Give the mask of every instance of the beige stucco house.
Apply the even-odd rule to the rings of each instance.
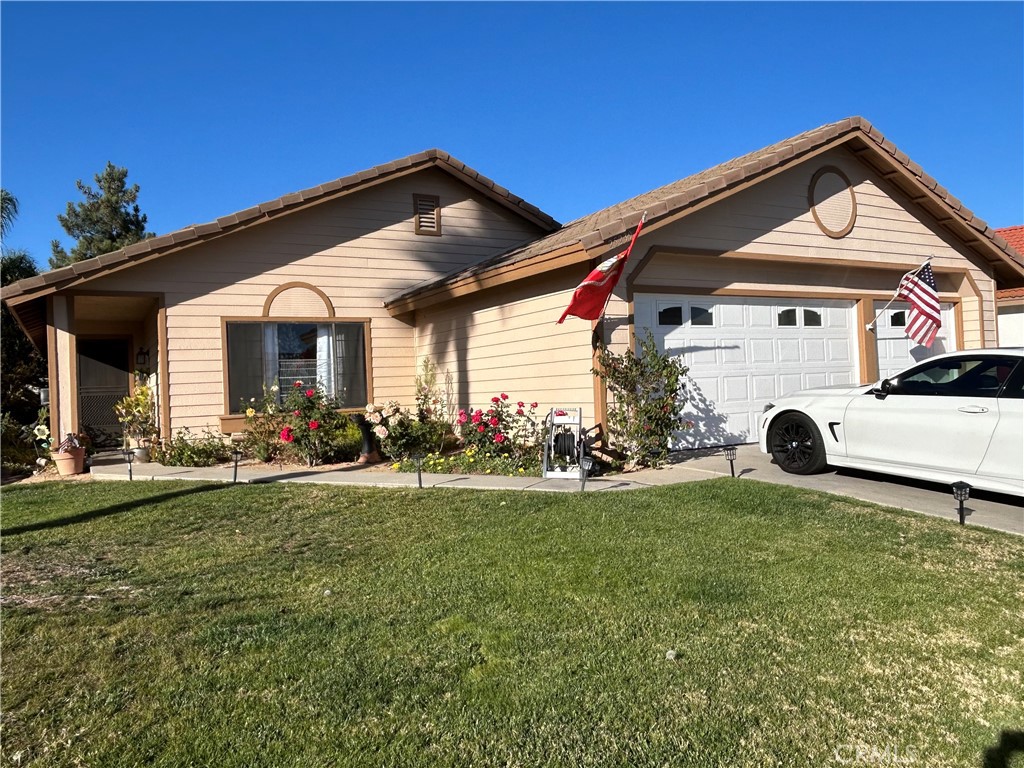
[[[460,406],[481,405],[499,391],[547,406],[582,406],[587,425],[603,422],[607,395],[591,371],[596,337],[621,351],[646,331],[690,365],[690,404],[697,428],[683,437],[681,447],[757,440],[756,416],[771,397],[812,384],[872,381],[920,356],[901,333],[906,308],[894,303],[871,324],[904,274],[931,256],[945,319],[935,350],[997,345],[996,288],[1024,288],[1024,257],[862,118],[850,118],[789,139],[564,225],[443,152],[432,150],[8,286],[2,297],[49,362],[52,430],[63,432],[98,424],[130,385],[130,370],[147,362],[157,386],[162,433],[207,427],[230,433],[242,428],[241,404],[271,381],[318,378],[350,408],[392,399],[411,405],[417,364],[425,357],[452,373]],[[622,249],[645,210],[648,219],[603,321],[556,322],[577,284],[595,264]]]

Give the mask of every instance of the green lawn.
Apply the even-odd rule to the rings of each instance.
[[[1016,742],[1024,723],[1024,540],[786,487],[725,479],[670,488],[605,494],[389,490],[303,485],[222,486],[175,483],[50,483],[4,488],[2,499],[2,765],[405,766],[783,766],[860,765],[982,766],[987,750]]]

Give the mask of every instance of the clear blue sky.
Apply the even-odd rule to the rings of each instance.
[[[864,116],[993,227],[1024,224],[1024,3],[575,3],[567,4],[117,3],[5,3],[1,4],[0,182],[20,200],[21,213],[5,244],[26,249],[45,266],[53,237],[71,245],[55,218],[70,200],[80,200],[74,180],[91,181],[108,160],[128,168],[152,231],[162,234],[434,146],[445,150],[564,222],[813,127],[856,114]]]

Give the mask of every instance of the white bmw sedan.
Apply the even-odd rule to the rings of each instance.
[[[847,467],[945,483],[964,481],[979,489],[1024,496],[1024,347],[960,351],[932,357],[889,379],[871,385],[803,390],[777,399],[765,407],[761,427],[760,447],[787,473],[810,474],[830,466]]]

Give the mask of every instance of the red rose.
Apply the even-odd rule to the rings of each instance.
[[[509,396],[505,393],[501,393],[500,398],[502,399],[500,400],[505,400],[509,399]]]
[[[311,389],[307,389],[305,393],[307,397],[313,397],[315,393],[315,390]]]
[[[516,415],[520,416],[524,416],[526,414],[525,413],[522,407],[521,407],[517,409],[516,414]]]
[[[296,388],[298,388],[302,386],[302,382],[300,381],[295,381],[293,385]]]
[[[314,430],[318,429],[319,425],[318,421],[314,420],[311,420],[308,425],[308,426],[310,430]]]
[[[494,397],[492,397],[491,400],[494,403],[499,403],[501,398],[500,398],[496,396]]]
[[[499,421],[496,417],[492,417],[489,421],[489,423],[492,427],[496,427],[499,425]]]
[[[473,424],[479,424],[482,419],[482,415],[479,410],[472,415],[471,419]]]
[[[533,402],[530,406],[532,408],[536,408],[538,407],[538,403],[537,402]]]
[[[504,442],[506,438],[506,436],[500,433],[499,433],[494,436],[494,441],[499,444]]]
[[[280,438],[283,442],[290,443],[294,441],[294,436],[292,432],[291,427],[285,427],[280,434]]]
[[[525,407],[525,406],[524,402],[520,401],[517,403],[517,407],[521,409]]]
[[[484,432],[486,428],[485,427],[485,426],[481,424],[481,425],[478,426],[478,432]]]
[[[294,410],[293,413],[294,416],[298,416],[300,415],[300,411],[298,410]]]

